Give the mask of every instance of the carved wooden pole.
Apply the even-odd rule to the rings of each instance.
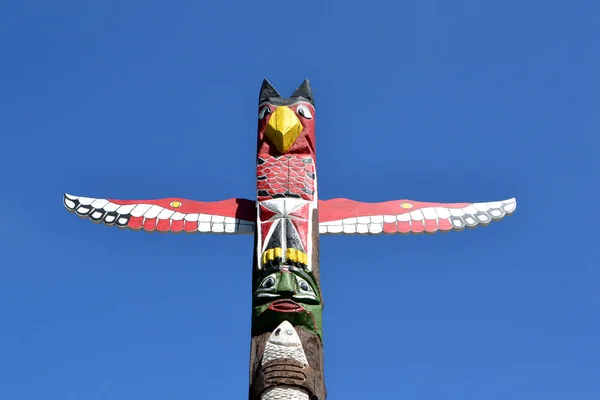
[[[306,80],[289,98],[284,98],[265,80],[261,89],[259,100],[257,175],[257,228],[255,232],[255,253],[253,269],[253,304],[250,367],[250,400],[295,399],[312,399],[325,400],[326,396],[323,368],[322,315],[323,306],[319,275],[319,236],[315,141],[315,111],[312,93]]]
[[[323,363],[322,318],[323,302],[320,285],[319,262],[319,234],[380,234],[435,233],[486,225],[513,213],[516,208],[516,199],[483,203],[430,203],[408,200],[397,200],[378,203],[364,203],[341,198],[324,201],[318,199],[317,189],[314,100],[308,81],[304,81],[289,98],[283,98],[265,79],[260,90],[258,117],[257,178],[256,200],[237,198],[214,202],[206,202],[177,198],[150,200],[121,200],[83,197],[64,194],[64,207],[80,216],[109,225],[146,231],[236,234],[254,234],[252,335],[250,365],[249,400],[326,400]]]

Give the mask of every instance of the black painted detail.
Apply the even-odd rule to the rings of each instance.
[[[314,191],[310,189],[304,188],[302,188],[302,190],[303,192],[308,194],[310,195],[314,195]]]
[[[269,194],[267,190],[261,189],[260,191],[259,189],[257,193],[259,197],[268,196],[269,196]]]
[[[265,175],[261,175],[263,176],[257,176],[257,180],[262,180],[260,181],[265,180],[267,179],[267,176]]]
[[[304,80],[300,86],[294,91],[291,97],[287,98],[281,97],[280,93],[271,85],[269,81],[265,79],[262,84],[259,96],[259,103],[268,102],[276,106],[285,105],[289,105],[299,101],[305,101],[311,103],[314,107],[314,99],[310,85],[308,80]]]
[[[293,93],[291,97],[292,98],[299,98],[299,97],[303,98],[307,100],[312,104],[314,105],[312,90],[310,86],[309,81],[305,79],[302,83]]]
[[[264,248],[268,249],[277,248],[281,248],[282,246],[282,224],[281,219],[280,221],[274,222],[275,226],[272,234],[268,241],[267,246]]]
[[[299,234],[294,226],[292,221],[285,219],[287,220],[283,220],[285,224],[286,242],[287,248],[291,248],[299,250],[306,252],[300,239]]]
[[[283,197],[290,198],[296,198],[300,199],[301,197],[301,195],[294,193],[288,192],[290,191],[286,189],[286,191],[284,195],[282,195]]]
[[[269,266],[276,266],[281,264],[282,260],[282,258],[280,257],[276,257],[272,260],[268,260],[266,265]]]
[[[311,179],[312,180],[314,180],[316,175],[315,174],[315,173],[310,172],[306,172],[307,177]]]
[[[81,203],[77,200],[74,200],[70,199],[65,196],[65,198],[64,203],[66,207],[70,210],[75,210],[80,204]],[[74,204],[74,206],[73,207],[69,207],[66,202],[66,200],[72,201]]]
[[[268,80],[264,79],[260,90],[259,99],[259,104],[263,102],[268,101],[272,98],[280,98],[281,96],[277,90],[272,86]]]
[[[118,226],[126,226],[129,221],[130,217],[130,215],[126,214],[124,215],[118,215],[117,219],[115,220],[115,224]]]
[[[118,217],[118,213],[114,212],[107,212],[104,217],[104,223],[108,225],[112,225],[115,224]]]
[[[79,205],[76,209],[76,213],[83,216],[88,215],[89,213],[92,209],[92,207],[90,206]]]
[[[102,209],[95,209],[90,213],[89,218],[94,221],[101,221],[104,216],[106,212]]]
[[[267,161],[261,158],[258,158],[257,161],[257,165],[261,165],[265,163]]]

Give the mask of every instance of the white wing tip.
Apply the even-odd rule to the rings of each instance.
[[[513,198],[503,201],[502,203],[504,203],[503,208],[507,215],[511,215],[516,210],[517,204],[516,198],[513,197]]]
[[[65,207],[68,211],[74,211],[78,204],[76,202],[78,197],[77,196],[73,196],[67,193],[64,193],[63,199],[63,203]]]

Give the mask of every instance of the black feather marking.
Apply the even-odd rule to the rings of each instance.
[[[103,219],[105,224],[110,225],[116,224],[115,223],[118,217],[118,213],[114,212],[107,212],[104,217]]]
[[[102,209],[95,209],[89,214],[89,218],[94,221],[98,221],[102,220],[105,215],[106,212]]]
[[[76,213],[82,216],[88,215],[93,208],[91,206],[83,205],[79,205],[76,209]]]

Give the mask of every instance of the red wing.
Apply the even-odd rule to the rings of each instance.
[[[96,199],[65,194],[63,201],[66,208],[80,216],[89,218],[93,221],[124,228],[143,229],[147,231],[178,232],[228,233],[233,234],[253,233],[255,224],[256,214],[255,202],[247,199],[231,199],[215,202],[204,202],[175,198],[170,198],[154,200],[128,200]]]
[[[319,233],[324,234],[361,234],[400,233],[404,234],[413,233],[434,233],[439,231],[462,230],[466,227],[473,228],[479,225],[486,225],[495,220],[499,220],[513,213],[516,208],[516,198],[510,200],[482,203],[455,203],[449,204],[420,202],[408,200],[401,200],[378,203],[368,203],[358,202],[346,199],[335,199],[324,201],[319,201]]]

